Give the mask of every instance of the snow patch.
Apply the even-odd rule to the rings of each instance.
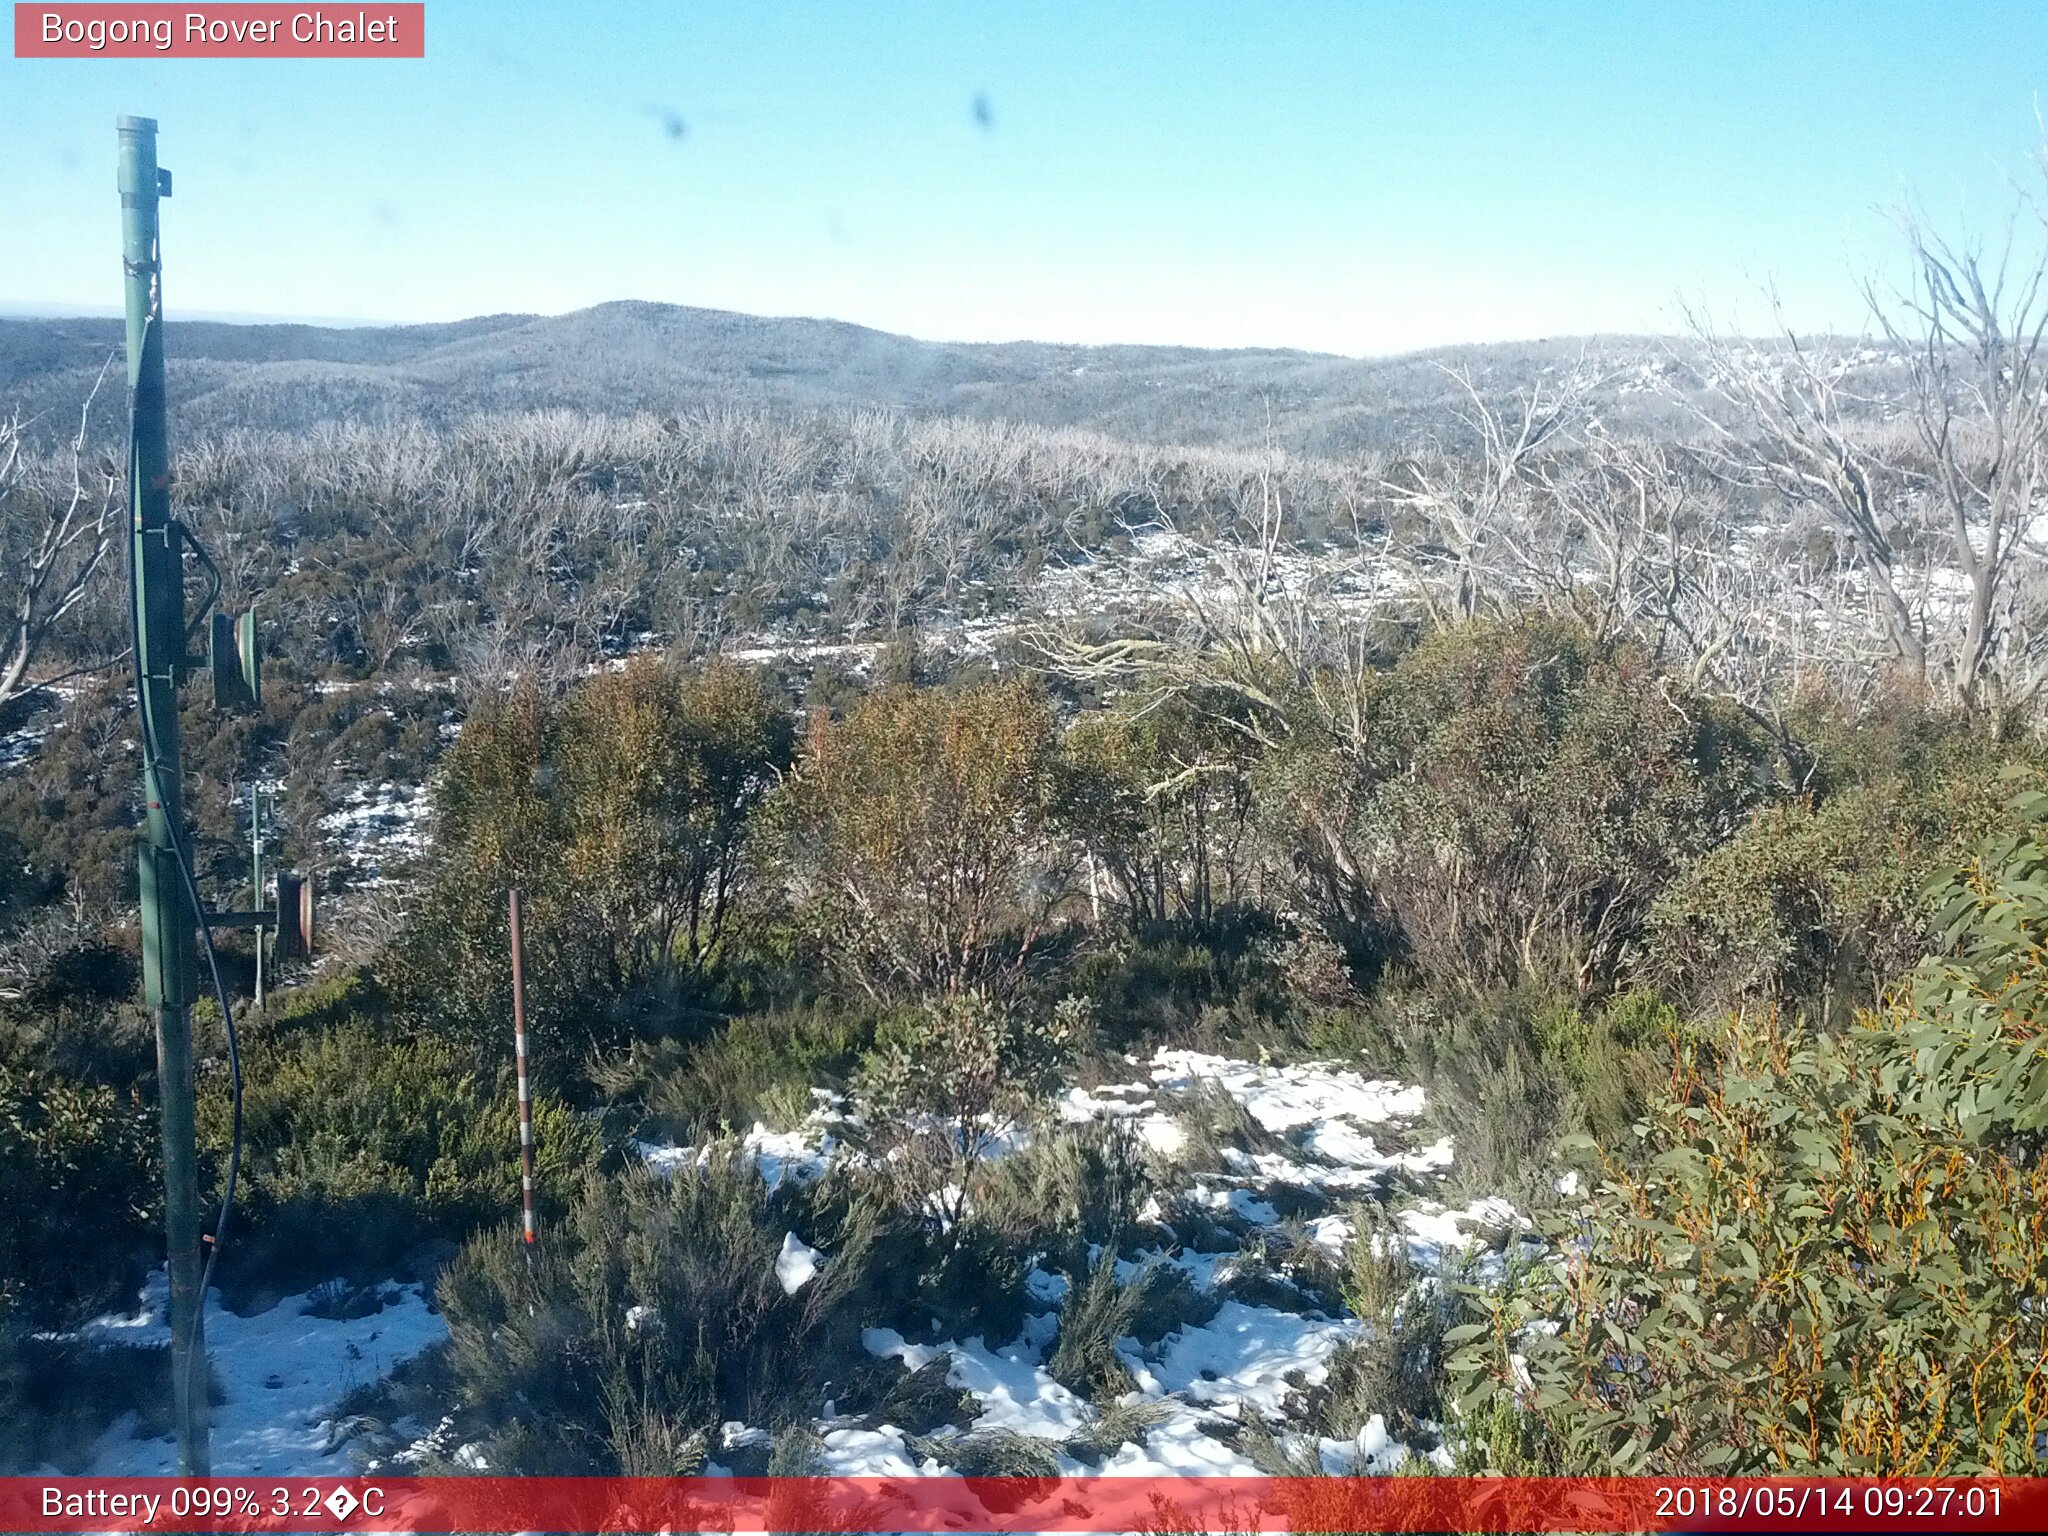
[[[212,1410],[211,1432],[214,1471],[219,1476],[345,1475],[352,1470],[334,1433],[334,1408],[347,1393],[380,1377],[448,1336],[443,1319],[432,1310],[421,1285],[386,1285],[387,1304],[367,1317],[325,1320],[306,1311],[314,1292],[286,1298],[263,1312],[242,1318],[220,1306],[217,1294],[209,1294],[205,1322],[209,1363],[224,1397]],[[86,1472],[94,1477],[174,1475],[178,1458],[173,1438],[138,1439],[132,1413],[110,1425],[92,1448]],[[168,1280],[160,1270],[148,1279],[135,1314],[102,1316],[76,1330],[80,1341],[169,1347]]]
[[[799,1239],[793,1231],[785,1234],[781,1250],[775,1265],[775,1273],[786,1295],[793,1295],[814,1278],[823,1258],[822,1254]]]

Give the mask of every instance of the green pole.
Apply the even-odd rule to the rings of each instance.
[[[124,253],[127,370],[132,404],[130,587],[134,626],[146,833],[140,852],[140,897],[145,1001],[157,1014],[158,1072],[165,1168],[173,1405],[181,1476],[206,1476],[210,1470],[204,1353],[193,1058],[189,1011],[196,992],[194,923],[173,838],[182,818],[177,692],[186,646],[182,556],[170,509],[158,206],[169,182],[157,165],[155,120],[122,116],[117,122]]]
[[[260,912],[263,904],[262,840],[262,791],[259,784],[252,780],[250,788],[251,808],[253,910]],[[254,997],[255,1006],[260,1011],[264,1005],[264,930],[259,926],[252,931],[255,964]]]

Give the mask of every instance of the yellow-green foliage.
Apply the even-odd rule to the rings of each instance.
[[[2048,1405],[2048,1099],[2048,797],[2033,792],[2012,803],[2018,827],[1991,840],[1970,869],[1935,898],[1946,944],[1889,1003],[1841,1034],[1809,1033],[1768,1008],[1736,1015],[1720,1034],[1690,1038],[1629,1162],[1609,1158],[1590,1209],[1555,1218],[1548,1230],[1560,1253],[1459,1333],[1471,1411],[1512,1382],[1508,1353],[1524,1354],[1531,1382],[1521,1397],[1583,1470],[1929,1474],[2038,1472]],[[1545,1317],[1564,1324],[1555,1337],[1524,1329]]]
[[[1243,710],[1227,699],[1200,693],[1170,699],[1133,716],[1100,711],[1080,718],[1066,734],[1068,823],[1098,860],[1112,899],[1137,930],[1174,919],[1206,925],[1220,908],[1246,898],[1257,857],[1251,738],[1238,727]]]
[[[893,688],[868,696],[839,723],[815,716],[793,773],[776,798],[777,828],[799,901],[829,955],[849,981],[878,996],[921,990],[951,991],[1012,977],[1042,938],[1064,883],[1051,877],[1059,790],[1059,744],[1048,705],[1028,681],[1007,681],[959,692]]]
[[[651,659],[585,681],[559,701],[527,688],[471,717],[435,791],[436,855],[419,911],[387,968],[404,1012],[459,1033],[477,1053],[502,1058],[509,1050],[510,999],[506,890],[523,891],[531,1024],[541,1060],[562,1064],[561,1046],[577,1053],[623,1032],[609,1006],[631,990],[698,972],[717,955],[740,883],[745,823],[787,749],[784,714],[757,674],[723,664],[684,672]]]
[[[1723,1004],[1758,998],[1830,1004],[1839,997],[1853,1004],[1872,999],[1885,982],[1910,966],[1924,942],[1928,919],[1927,884],[1938,870],[1959,863],[1989,828],[2003,798],[1990,771],[1947,774],[1926,785],[1898,776],[1850,786],[1820,802],[1803,801],[1765,807],[1729,841],[1711,851],[1675,880],[1652,912],[1649,943],[1653,966],[1665,981]]]

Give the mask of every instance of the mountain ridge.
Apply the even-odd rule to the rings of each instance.
[[[765,316],[623,299],[556,316],[504,314],[427,324],[340,327],[291,322],[168,321],[165,334],[173,408],[180,436],[207,435],[246,427],[296,429],[336,419],[449,423],[480,411],[560,407],[609,411],[680,410],[719,400],[805,410],[867,407],[1095,429],[1142,441],[1241,447],[1272,434],[1290,448],[1325,453],[1395,445],[1443,423],[1460,390],[1441,365],[1465,363],[1483,374],[1488,391],[1511,392],[1587,358],[1611,372],[1664,367],[1670,344],[1654,337],[1605,336],[1459,346],[1371,359],[1294,349],[1035,342],[930,342],[831,318]],[[0,317],[0,404],[51,423],[74,420],[94,376],[123,338],[118,317]]]

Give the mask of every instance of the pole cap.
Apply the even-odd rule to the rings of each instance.
[[[141,134],[154,135],[158,127],[157,119],[124,115],[117,118],[117,131],[124,134]]]

